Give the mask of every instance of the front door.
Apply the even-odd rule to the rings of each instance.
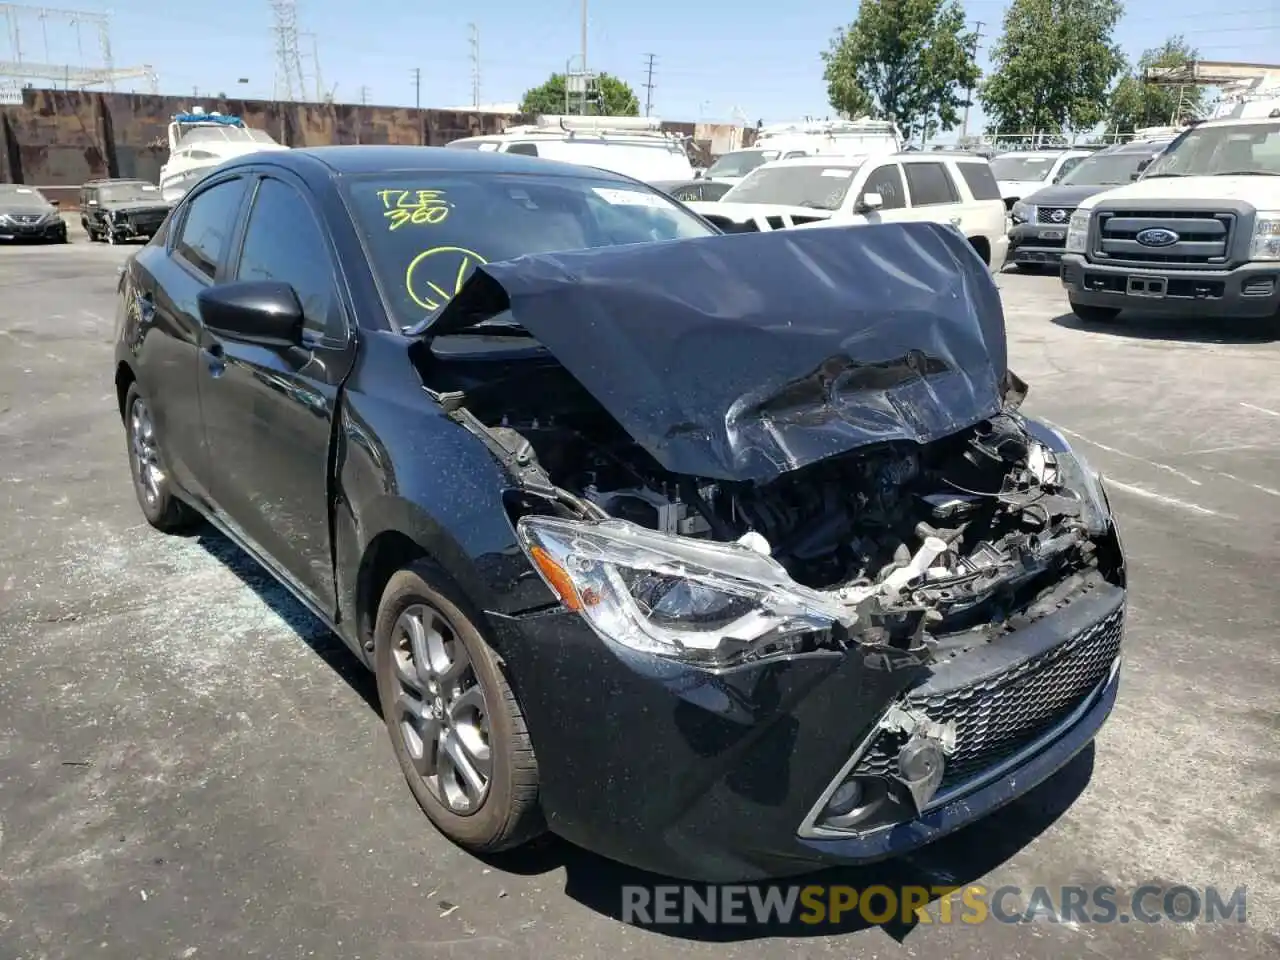
[[[223,339],[206,330],[201,371],[201,410],[213,476],[211,493],[221,517],[327,613],[335,609],[329,523],[331,483],[330,447],[339,388],[351,364],[352,345],[337,264],[329,239],[300,182],[267,175],[258,180],[239,249],[228,266],[228,282],[274,280],[291,284],[306,315],[303,345],[283,349]]]

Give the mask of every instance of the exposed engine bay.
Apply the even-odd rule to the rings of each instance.
[[[472,397],[458,413],[477,418],[501,457],[545,479],[562,493],[562,515],[591,520],[618,519],[671,536],[737,543],[775,559],[796,583],[867,611],[860,619],[887,644],[905,649],[918,647],[927,633],[949,633],[1004,619],[1078,571],[1097,565],[1095,537],[1101,530],[1086,497],[1061,476],[1052,453],[1029,433],[1020,417],[1003,413],[931,444],[887,443],[865,447],[786,473],[767,483],[731,482],[670,474],[601,411],[589,412],[562,395],[555,414],[521,417],[511,410],[485,410],[483,400]]]

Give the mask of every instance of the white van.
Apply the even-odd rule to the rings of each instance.
[[[646,183],[693,180],[695,175],[683,137],[661,131],[661,123],[656,118],[546,115],[537,117],[537,123],[510,127],[504,133],[459,139],[445,145],[450,149],[470,149],[536,156],[602,169],[632,177]]]
[[[868,156],[897,153],[902,150],[901,135],[893,122],[864,119],[849,121],[829,121],[773,124],[760,128],[754,146],[721,155],[705,172],[704,178],[717,182],[736,184],[758,167],[769,162],[819,155]]]

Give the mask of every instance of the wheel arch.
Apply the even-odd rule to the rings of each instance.
[[[131,366],[125,362],[121,361],[117,365],[115,373],[115,383],[119,413],[123,422],[125,414],[125,405],[130,386],[137,381],[137,377]]]

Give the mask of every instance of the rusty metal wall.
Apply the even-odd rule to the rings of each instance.
[[[463,137],[501,132],[510,122],[526,122],[532,118],[482,112],[230,99],[197,99],[131,94],[25,89],[21,105],[0,105],[0,182],[26,183],[48,188],[47,194],[65,207],[75,202],[80,184],[94,177],[138,177],[155,182],[168,153],[167,126],[172,116],[200,105],[206,111],[242,116],[248,125],[265,130],[282,143],[292,147],[337,144],[414,144],[438,146]],[[720,153],[750,144],[755,131],[726,125],[663,122],[663,130],[690,137],[695,154],[704,166]]]
[[[240,115],[248,125],[264,129],[279,141],[291,147],[357,143],[441,145],[461,137],[500,132],[512,118],[498,114],[337,104],[296,103],[231,99],[198,99],[115,93],[45,90],[24,90],[22,105],[0,105],[0,182],[21,182],[43,186],[74,187],[93,177],[136,176],[154,180],[167,155],[167,126],[171,117],[199,105],[209,112]]]

